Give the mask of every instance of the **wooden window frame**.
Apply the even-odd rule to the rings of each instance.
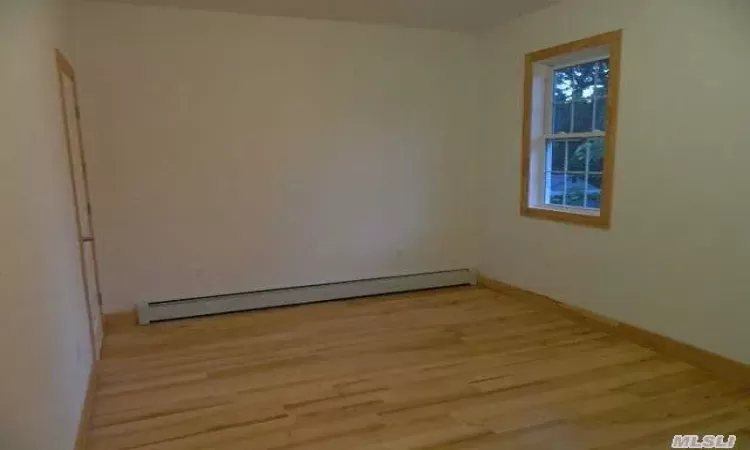
[[[610,32],[529,53],[525,57],[524,93],[522,147],[521,207],[520,212],[522,216],[527,217],[581,225],[605,229],[610,228],[612,215],[614,170],[618,115],[618,107],[621,67],[621,51],[622,29]],[[537,79],[534,68],[536,64],[545,63],[581,52],[606,48],[609,58],[609,80],[607,104],[606,132],[604,140],[604,160],[602,174],[601,202],[598,214],[587,214],[574,209],[533,206],[529,202],[531,176],[532,138],[532,123],[534,111],[534,86]]]

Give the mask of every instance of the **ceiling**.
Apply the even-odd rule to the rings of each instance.
[[[353,21],[363,23],[395,24],[410,27],[465,31],[487,28],[518,16],[547,6],[560,0],[107,0],[126,3],[183,7],[193,9],[212,10],[270,16],[280,16]]]

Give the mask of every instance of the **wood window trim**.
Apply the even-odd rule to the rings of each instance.
[[[520,214],[525,217],[548,220],[605,229],[610,228],[612,211],[615,152],[617,132],[621,61],[622,29],[528,53],[525,58],[523,112],[521,202]],[[607,46],[609,53],[609,65],[610,69],[607,105],[606,135],[604,140],[605,152],[602,174],[602,195],[599,215],[586,215],[575,213],[534,207],[529,205],[529,189],[531,162],[532,114],[534,79],[534,64],[573,53]]]

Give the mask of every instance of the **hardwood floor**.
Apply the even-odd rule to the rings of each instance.
[[[737,434],[737,448],[750,448],[750,391],[695,368],[551,313],[482,288],[459,288],[224,316],[115,331],[106,337],[88,450],[287,449],[345,449],[350,450],[443,449],[624,450],[669,448],[674,434]]]

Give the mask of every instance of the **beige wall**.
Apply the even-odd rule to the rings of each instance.
[[[82,73],[83,107],[93,171],[95,218],[101,241],[106,309],[123,310],[139,301],[476,265],[475,217],[483,218],[481,270],[491,276],[750,363],[747,261],[750,256],[750,217],[743,208],[747,195],[747,88],[750,5],[740,0],[570,0],[556,7],[517,20],[486,36],[486,143],[477,164],[474,155],[479,133],[479,61],[472,38],[448,33],[128,6],[86,4],[77,19],[80,31],[74,61]],[[62,5],[52,0],[0,3],[0,201],[0,275],[2,382],[0,386],[0,448],[11,450],[56,450],[72,448],[92,359],[75,237],[75,221],[64,150],[52,53],[54,46],[70,49],[62,30]],[[622,95],[613,228],[604,232],[518,217],[522,57],[525,52],[617,28],[625,28]],[[480,174],[483,217],[474,213],[474,186]]]
[[[750,72],[750,3],[742,0],[573,0],[519,19],[487,36],[486,46],[491,62],[487,74],[487,143],[483,160],[484,241],[481,270],[496,278],[631,323],[716,352],[750,363],[750,329],[746,326],[750,311],[750,284],[747,279],[750,256],[750,215],[748,211],[750,154],[747,137],[750,97],[746,75]],[[612,230],[601,231],[519,217],[521,106],[523,56],[527,52],[623,27],[624,31],[622,82]]]
[[[84,123],[88,127],[94,218],[100,243],[105,311],[129,310],[136,302],[161,300],[475,266],[475,156],[478,134],[478,39],[462,34],[335,22],[288,19],[167,8],[83,2],[77,26]]]
[[[53,49],[58,46],[67,47],[62,32],[61,2],[52,0],[0,1],[0,157],[0,306],[0,448],[4,450],[72,450],[92,361],[83,288],[81,280],[72,197],[63,140]]]

